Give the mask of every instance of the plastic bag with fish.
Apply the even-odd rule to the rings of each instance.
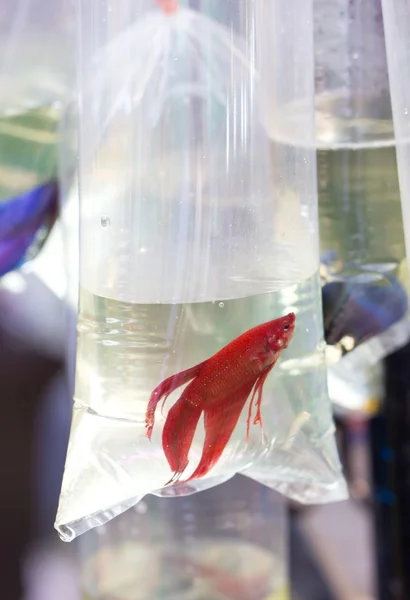
[[[356,365],[362,372],[362,383],[378,361],[407,342],[410,336],[410,323],[408,319],[408,282],[404,233],[391,104],[381,3],[370,0],[350,0],[348,8],[343,0],[314,0],[314,25],[316,60],[316,133],[320,234],[322,265],[325,332],[330,357],[335,363],[349,352],[349,365]],[[331,369],[338,369],[341,383],[347,390],[350,384],[341,371],[349,372],[348,367],[335,364]],[[352,380],[352,395],[359,388]]]
[[[42,249],[58,216],[59,185],[57,179],[57,131],[60,112],[58,107],[50,105],[31,108],[21,112],[11,105],[0,114],[0,163],[2,174],[0,180],[0,277],[31,262]],[[16,103],[21,98],[16,91]],[[0,67],[0,81],[2,76]]]
[[[32,261],[42,249],[57,216],[58,194],[58,129],[61,107],[69,90],[73,89],[74,69],[74,55],[72,45],[75,36],[71,0],[58,0],[47,6],[40,0],[27,0],[27,2],[4,2],[0,10],[0,227],[0,277]],[[12,281],[11,277],[2,280],[2,285]],[[35,267],[33,262],[24,269]],[[52,271],[48,276],[53,279]]]
[[[410,336],[410,322],[408,318],[408,293],[406,264],[402,263],[398,279],[392,274],[369,270],[361,275],[355,275],[324,280],[322,291],[325,337],[327,344],[327,357],[329,368],[329,390],[331,398],[338,411],[358,410],[367,413],[368,407],[375,402],[380,403],[383,397],[381,381],[383,377],[383,370],[380,363],[386,356],[407,343]]]
[[[309,56],[309,4],[273,2],[208,2],[199,11],[173,2],[133,2],[128,11],[107,13],[106,44],[88,32],[97,15],[84,4],[79,148],[80,228],[80,277],[75,399],[71,434],[56,526],[65,541],[119,514],[149,493],[165,496],[187,495],[216,485],[241,472],[304,502],[322,502],[344,498],[346,491],[335,442],[326,382],[318,265],[315,149],[280,142],[264,129],[268,120],[260,111],[293,95],[311,92],[312,107],[306,121],[313,124],[312,70],[290,56]],[[285,68],[288,93],[259,103],[263,78],[274,74],[279,82]],[[257,75],[263,28],[267,45],[275,38],[277,50]]]

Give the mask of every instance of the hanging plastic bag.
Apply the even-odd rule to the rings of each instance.
[[[353,351],[350,361],[352,365],[355,349],[364,342],[367,348],[358,359],[358,364],[367,355],[368,367],[409,341],[410,330],[408,324],[408,291],[405,274],[406,255],[391,105],[381,4],[370,0],[352,0],[347,8],[344,0],[314,0],[314,19],[316,62],[316,142],[318,150],[318,181],[325,331],[326,341],[340,350],[340,356]]]
[[[309,57],[309,36],[300,35],[309,24],[309,12],[280,7],[281,2],[243,2],[234,9],[219,2],[210,3],[207,15],[167,2],[158,7],[137,1],[123,20],[134,24],[116,34],[121,11],[109,17],[111,38],[96,55],[89,35],[88,8],[83,6],[84,45],[80,82],[82,88],[79,145],[80,220],[80,280],[75,400],[72,427],[56,527],[66,541],[125,510],[149,492],[162,496],[186,495],[219,484],[241,470],[271,486],[306,502],[344,498],[346,493],[335,444],[326,385],[319,279],[314,150],[273,138],[265,95],[273,90],[258,86],[255,38],[274,44],[273,52],[282,52],[288,72],[283,97],[273,98],[278,107],[300,93],[313,97],[308,65],[288,52],[298,39],[300,57]],[[313,126],[313,104],[305,119]],[[286,23],[287,38],[278,35]],[[265,62],[261,74],[272,71]]]
[[[53,10],[43,10],[43,3],[36,0],[28,0],[24,2],[6,2],[2,8],[0,23],[0,241],[0,277],[34,259],[43,247],[56,220],[58,200],[57,161],[57,131],[62,99],[69,85],[74,65],[69,48],[71,39],[70,12],[67,0],[57,0],[53,5]]]
[[[401,0],[394,0],[390,2],[382,1],[382,11],[386,42],[386,49],[394,126],[395,138],[397,142],[397,155],[399,179],[407,254],[407,266],[406,273],[408,277],[410,262],[410,249],[409,242],[410,238],[409,219],[409,179],[407,166],[409,162],[409,81],[408,72],[409,68],[408,51],[408,35],[410,24],[410,16],[408,3]]]

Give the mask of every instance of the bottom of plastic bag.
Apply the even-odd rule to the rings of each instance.
[[[372,415],[382,403],[384,394],[384,366],[382,361],[374,365],[356,366],[352,369],[351,362],[345,363],[343,358],[339,362],[329,369],[328,376],[328,381],[329,395],[332,402],[335,414],[340,417],[344,417],[350,413],[361,414],[365,417]]]
[[[292,480],[274,480],[267,476],[251,474],[244,472],[242,474],[259,483],[277,491],[292,500],[304,504],[321,504],[342,501],[348,498],[348,492],[347,485],[341,473],[337,479],[332,482],[312,485],[312,481],[302,479],[296,482]],[[67,524],[63,524],[56,521],[55,526],[61,540],[65,542],[71,542],[77,537],[96,527],[100,527],[139,503],[144,496],[129,499],[117,505],[84,517]],[[216,477],[207,479],[202,490],[181,484],[168,488],[168,494],[164,496],[164,491],[151,494],[165,498],[174,498],[180,496],[186,496],[224,483],[232,478],[235,474],[229,477]]]
[[[284,495],[289,499],[304,505],[311,505],[332,503],[346,500],[349,496],[346,482],[341,476],[338,481],[320,484],[315,484],[314,488],[309,480],[289,481],[282,480],[278,482],[267,477],[266,482],[259,478],[248,476],[252,479],[254,479],[260,483],[275,490]]]
[[[382,333],[361,344],[340,358],[337,349],[332,346],[327,346],[328,380],[328,391],[336,414],[341,416],[350,412],[359,412],[366,414],[374,413],[374,405],[380,405],[383,399],[384,391],[384,378],[383,359],[408,343],[410,339],[410,319],[406,317]]]
[[[115,506],[106,509],[86,516],[80,519],[71,522],[67,524],[59,524],[57,520],[54,526],[58,533],[61,540],[65,542],[71,542],[77,537],[96,527],[102,526],[114,518],[136,505],[144,497],[142,496],[135,498],[135,497]]]
[[[409,316],[407,316],[390,327],[385,331],[373,337],[359,345],[353,351],[348,353],[343,359],[347,368],[365,367],[374,365],[395,351],[406,345],[410,339],[410,321]]]

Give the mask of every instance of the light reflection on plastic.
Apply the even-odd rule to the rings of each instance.
[[[350,351],[354,349],[355,345],[355,339],[350,336],[345,336],[341,339],[340,344],[340,345],[344,347],[347,350],[345,351]]]
[[[27,288],[27,284],[26,280],[22,274],[16,271],[5,274],[2,278],[0,282],[0,287],[5,289],[10,292],[14,294],[21,294],[25,292]]]

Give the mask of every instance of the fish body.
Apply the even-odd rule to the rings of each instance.
[[[248,416],[246,440],[248,437],[253,403],[257,395],[257,410],[254,422],[262,427],[261,406],[263,385],[269,373],[292,338],[295,326],[295,315],[291,313],[285,316],[252,328],[228,344],[207,360],[193,367],[166,379],[152,392],[148,405],[146,415],[147,436],[151,438],[156,407],[161,398],[165,401],[172,392],[183,384],[190,382],[169,412],[163,428],[162,443],[164,452],[173,474],[169,483],[178,480],[188,465],[188,455],[200,416],[204,413],[205,430],[206,434],[202,455],[199,464],[187,481],[202,477],[217,463],[232,434],[247,400],[252,392]]]

